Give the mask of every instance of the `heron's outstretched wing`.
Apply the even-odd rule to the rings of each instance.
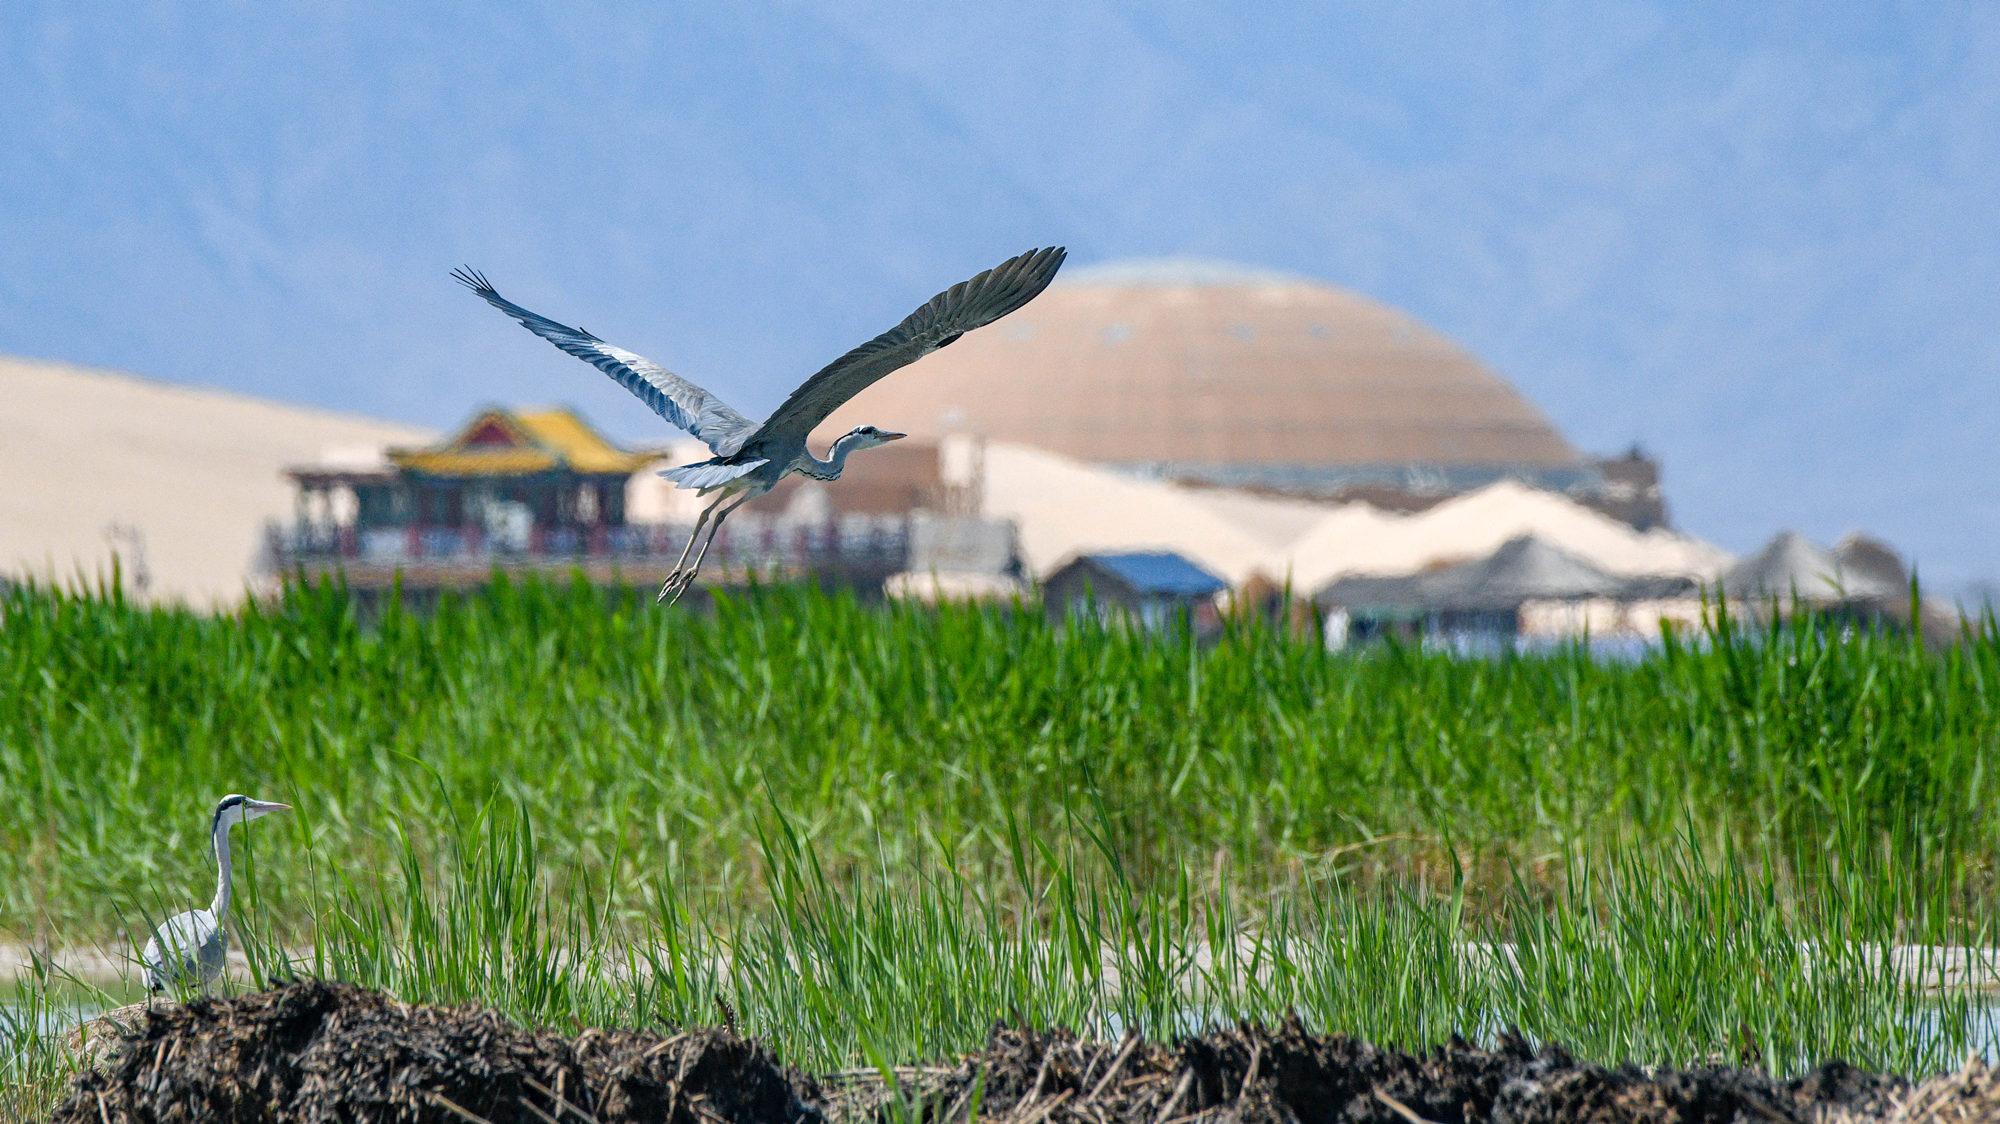
[[[935,296],[896,327],[840,357],[801,384],[744,444],[771,437],[803,437],[838,407],[880,378],[950,343],[964,333],[993,322],[1022,307],[1048,286],[1067,254],[1061,246],[1024,252]]]
[[[455,269],[451,276],[496,308],[568,354],[591,363],[632,392],[666,420],[703,441],[720,456],[735,453],[758,425],[698,386],[633,353],[609,344],[580,328],[567,326],[525,309],[501,297],[482,274],[467,268]]]

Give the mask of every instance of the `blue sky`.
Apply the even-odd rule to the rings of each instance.
[[[1823,539],[1866,528],[1908,549],[1940,584],[2000,575],[2000,5],[1321,5],[1034,5],[103,5],[15,0],[0,9],[0,349],[443,426],[483,401],[571,401],[624,438],[655,437],[650,416],[599,377],[494,317],[445,279],[453,264],[478,264],[512,297],[661,360],[753,411],[938,288],[1023,247],[1061,240],[1079,263],[1158,253],[1218,256],[1318,276],[1401,306],[1461,341],[1522,388],[1582,447],[1610,452],[1638,440],[1664,460],[1669,498],[1682,525],[1741,551],[1788,525]]]

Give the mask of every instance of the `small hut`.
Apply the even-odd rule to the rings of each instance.
[[[1104,619],[1124,618],[1154,632],[1187,625],[1200,633],[1214,629],[1220,622],[1215,597],[1227,588],[1227,582],[1179,554],[1164,551],[1080,554],[1050,574],[1043,584],[1044,605],[1052,620],[1083,612]]]

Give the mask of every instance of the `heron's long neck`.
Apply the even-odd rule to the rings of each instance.
[[[831,448],[829,458],[824,461],[812,456],[808,451],[803,459],[807,463],[801,470],[803,474],[824,481],[836,480],[842,475],[846,460],[853,448],[851,441],[853,434],[847,434],[838,439]]]
[[[230,902],[231,861],[229,833],[231,824],[225,820],[214,827],[213,846],[218,865],[218,880],[216,893],[211,905],[210,911],[218,925],[222,923]]]

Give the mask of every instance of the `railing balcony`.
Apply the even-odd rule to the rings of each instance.
[[[273,570],[346,566],[390,568],[415,565],[483,570],[496,566],[595,562],[670,566],[680,557],[693,525],[643,524],[591,528],[557,527],[500,533],[478,526],[361,527],[310,523],[273,523],[266,527],[267,560]],[[908,520],[849,517],[809,522],[749,520],[725,524],[707,558],[710,565],[807,570],[853,566],[900,568],[908,556],[910,538]]]

